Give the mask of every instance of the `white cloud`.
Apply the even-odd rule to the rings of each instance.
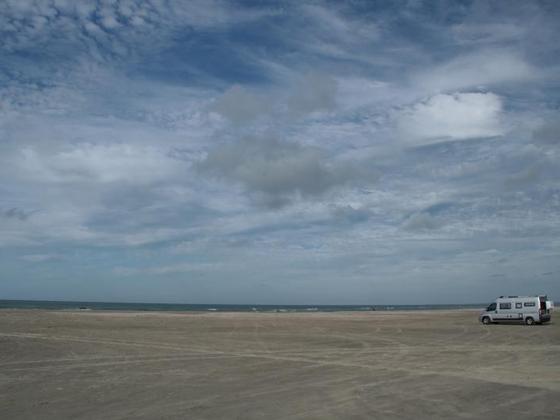
[[[420,212],[421,213],[416,213],[409,217],[405,222],[403,226],[406,230],[413,231],[424,231],[437,229],[441,226],[442,222],[438,220],[433,216],[428,213]]]
[[[492,93],[456,93],[454,94],[438,94],[425,101],[416,104],[399,112],[397,116],[397,122],[398,128],[404,141],[411,144],[424,144],[444,140],[456,140],[480,137],[498,136],[504,134],[504,129],[499,121],[502,110],[502,103],[500,97]]]
[[[350,109],[368,106],[381,103],[389,103],[399,98],[403,93],[389,83],[379,80],[360,77],[342,77],[337,79],[337,103],[345,109]]]
[[[560,144],[560,114],[556,113],[555,114],[548,116],[544,122],[537,128],[533,132],[532,136],[534,141],[549,145]]]
[[[202,272],[206,273],[218,270],[225,265],[222,263],[215,263],[188,262],[184,263],[178,263],[152,267],[144,268],[116,267],[112,270],[115,274],[121,276],[153,275],[165,275],[181,273],[185,273]]]
[[[482,44],[508,42],[518,40],[525,36],[526,32],[526,28],[522,26],[511,23],[462,23],[453,26],[451,29],[454,36],[459,43],[472,44]]]
[[[356,52],[362,49],[364,45],[370,45],[379,39],[379,29],[377,24],[370,19],[362,19],[361,16],[345,14],[333,7],[326,7],[317,4],[313,5],[305,5],[301,7],[302,21],[302,26],[290,31],[289,36],[300,42],[299,48],[303,48],[309,53],[321,56],[365,62],[372,62],[371,57],[367,54]],[[304,31],[299,32],[300,28]]]
[[[505,183],[506,188],[513,190],[522,190],[533,185],[539,181],[540,173],[538,167],[531,167],[517,173],[506,178]]]
[[[517,53],[497,49],[480,51],[470,54],[459,56],[443,64],[428,68],[413,76],[412,84],[433,92],[438,92],[493,85],[505,83],[526,81],[538,77],[540,73]]]
[[[162,150],[155,147],[139,146],[128,144],[115,144],[103,145],[86,143],[75,145],[51,154],[42,154],[32,147],[22,149],[22,156],[21,167],[27,172],[28,176],[43,181],[70,183],[71,182],[96,182],[107,183],[116,181],[138,184],[143,184],[165,179],[179,170],[180,162],[170,158]]]

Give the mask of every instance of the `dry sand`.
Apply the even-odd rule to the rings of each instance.
[[[77,418],[98,419],[104,418],[275,419],[331,418],[346,419],[378,418],[443,419],[463,418],[510,419],[560,419],[560,323],[540,326],[508,325],[481,326],[474,311],[270,314],[252,313],[121,313],[5,310],[0,312],[0,419],[38,418],[45,419]]]

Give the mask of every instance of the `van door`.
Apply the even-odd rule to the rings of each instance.
[[[524,312],[526,317],[530,316],[531,317],[535,320],[539,320],[539,303],[538,299],[533,299],[535,300],[526,301],[523,303],[524,307]]]
[[[482,316],[487,315],[489,315],[491,321],[493,321],[496,319],[497,309],[496,311],[497,306],[496,302],[494,302],[490,304],[481,315],[481,319],[482,321]]]
[[[539,296],[539,305],[540,303],[539,318],[540,320],[549,321],[550,319],[551,302],[549,301],[548,300],[547,296]]]
[[[498,303],[497,312],[495,318],[498,320],[511,320],[513,317],[514,312],[512,309],[512,302],[503,301]]]

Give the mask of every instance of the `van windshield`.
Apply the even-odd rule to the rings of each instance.
[[[494,303],[490,304],[487,308],[487,311],[492,311],[496,310],[496,303]]]

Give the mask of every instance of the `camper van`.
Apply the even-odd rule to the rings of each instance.
[[[551,314],[553,307],[553,302],[548,300],[547,296],[500,296],[479,315],[479,321],[485,324],[504,322],[523,322],[528,325],[539,323],[547,322],[551,320]]]

